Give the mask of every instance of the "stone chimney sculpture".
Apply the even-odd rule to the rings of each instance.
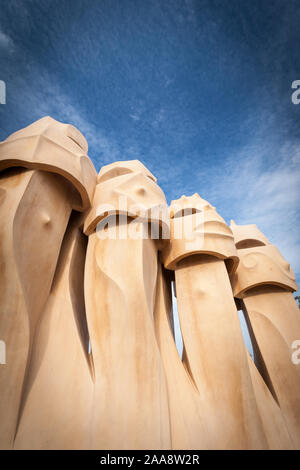
[[[239,266],[232,279],[234,297],[240,299],[243,307],[254,347],[255,361],[260,372],[280,409],[293,444],[296,448],[300,448],[300,364],[294,364],[292,360],[293,349],[292,348],[295,338],[300,338],[300,318],[299,310],[291,292],[298,290],[294,274],[289,265],[275,246],[271,244],[255,225],[240,226],[231,221],[231,227],[234,234],[240,260]]]
[[[0,449],[300,449],[300,361],[294,361],[295,345],[300,344],[300,314],[292,294],[297,288],[294,274],[280,253],[254,225],[238,226],[233,221],[229,227],[213,206],[196,194],[173,201],[168,208],[165,196],[152,173],[138,160],[116,162],[103,166],[98,175],[87,153],[88,145],[84,137],[75,127],[45,117],[10,136],[0,144],[0,211],[2,223],[0,230],[0,339],[6,347],[6,364],[0,364]],[[172,286],[176,295],[184,355],[179,356],[174,337],[174,300]],[[243,338],[237,309],[244,311],[254,350],[254,358],[250,357]]]
[[[155,217],[156,209],[161,207],[167,209],[165,196],[156,183],[156,178],[138,161],[124,161],[104,166],[99,173],[92,208],[85,220],[85,232],[89,237],[84,280],[87,318],[90,335],[95,374],[95,381],[93,403],[93,415],[91,423],[90,436],[92,448],[138,449],[147,447],[161,449],[170,448],[169,416],[167,390],[164,370],[154,330],[154,305],[158,265],[158,240],[151,238],[150,224],[159,224],[164,221]]]
[[[1,281],[2,291],[1,300],[0,335],[6,346],[6,365],[0,368],[0,413],[1,419],[0,446],[11,447],[14,441],[30,385],[30,374],[36,329],[50,292],[62,242],[72,209],[83,212],[89,207],[96,180],[96,172],[87,154],[87,143],[77,129],[70,125],[59,123],[50,117],[46,117],[13,134],[0,144],[1,196],[1,231],[2,249],[0,254],[1,264]]]
[[[164,266],[168,269],[174,269],[178,308],[185,353],[184,362],[201,400],[201,416],[211,434],[213,448],[257,448],[265,446],[263,431],[256,406],[246,355],[237,312],[232,294],[228,272],[234,273],[238,260],[232,232],[225,222],[210,204],[196,194],[188,198],[184,196],[180,199],[172,202],[170,207],[171,225],[170,241],[163,253]]]

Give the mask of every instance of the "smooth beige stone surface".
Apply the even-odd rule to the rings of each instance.
[[[141,173],[148,177],[155,182],[157,181],[156,177],[138,160],[128,160],[126,161],[120,161],[114,162],[110,164],[102,166],[97,178],[97,183],[103,182],[110,179],[127,174],[134,173]]]
[[[87,216],[84,228],[86,234],[88,235],[94,231],[98,223],[106,217],[110,215],[117,214],[127,215],[134,218],[138,217],[159,222],[161,222],[162,214],[160,209],[164,209],[167,215],[166,199],[163,192],[160,188],[146,172],[139,168],[139,172],[131,172],[132,166],[130,161],[127,168],[129,172],[115,176],[118,167],[113,166],[112,171],[104,173],[106,177],[113,175],[108,179],[100,179],[100,183],[97,184],[92,207]],[[126,169],[126,162],[123,162],[122,171]]]
[[[29,339],[29,326],[25,301],[18,275],[15,259],[13,237],[12,238],[14,217],[21,199],[33,172],[26,172],[18,169],[5,176],[0,175],[0,184],[1,204],[0,208],[2,223],[0,229],[0,257],[1,267],[0,272],[1,298],[0,332],[1,340],[5,342],[6,356],[6,364],[0,366],[0,449],[11,448],[15,432],[17,418],[28,351]],[[4,211],[4,202],[6,207]]]
[[[255,224],[245,225],[239,225],[234,222],[234,220],[231,220],[230,227],[234,236],[235,244],[238,249],[245,248],[249,248],[253,246],[259,246],[271,244],[267,238],[258,228]]]
[[[170,449],[170,432],[167,390],[163,366],[155,335],[153,314],[157,274],[157,249],[154,241],[149,239],[125,240],[98,239],[98,232],[89,236],[86,262],[85,279],[85,292],[87,317],[94,363],[95,381],[90,429],[91,448],[110,449]],[[140,225],[140,230],[148,230],[147,226]]]
[[[0,275],[3,292],[0,299],[0,336],[6,345],[7,356],[6,365],[0,368],[0,448],[11,448],[27,391],[27,380],[30,367],[31,353],[37,323],[50,291],[61,244],[71,211],[72,200],[64,181],[60,176],[40,171],[25,171],[21,169],[10,169],[0,174],[0,188],[2,195],[2,203],[0,209],[2,223],[1,228]]]
[[[297,289],[295,277],[288,263],[255,225],[239,226],[232,221],[230,229],[213,206],[196,194],[173,201],[169,209],[153,174],[138,160],[116,162],[103,167],[98,176],[87,154],[88,144],[77,128],[46,117],[11,135],[0,146],[0,213],[2,222],[0,230],[0,338],[6,345],[6,364],[0,366],[0,449],[283,449],[300,448],[300,364],[292,363],[293,343],[300,338],[300,314],[291,292]],[[174,278],[183,343],[183,358],[179,358],[174,339],[171,287]],[[237,307],[243,308],[254,348],[254,362],[248,354],[242,337]],[[171,240],[163,239],[170,227]]]
[[[168,401],[165,373],[155,334],[154,323],[154,307],[157,277],[158,250],[156,241],[149,238],[149,225],[138,218],[126,220],[125,216],[137,217],[131,210],[131,205],[143,207],[147,213],[151,208],[161,205],[167,210],[164,194],[149,171],[139,161],[117,162],[100,171],[91,210],[87,216],[85,223],[85,233],[90,234],[86,258],[85,279],[85,292],[86,310],[94,364],[95,380],[90,430],[91,448],[112,449],[165,449],[171,446]],[[119,204],[120,195],[126,199],[127,206],[121,208]],[[107,204],[112,206],[112,211],[98,208]],[[160,218],[155,219],[156,225],[160,225]],[[90,233],[97,227],[97,232]]]
[[[190,198],[183,197],[177,201],[172,201],[170,212],[173,217],[171,224],[171,241],[162,256],[166,267],[174,269],[177,295],[178,311],[184,345],[184,363],[201,398],[201,415],[205,423],[209,423],[215,429],[213,448],[222,449],[252,449],[267,448],[267,442],[257,407],[238,316],[228,276],[228,267],[232,272],[237,266],[237,257],[232,232],[212,206],[197,195]],[[192,231],[197,236],[201,237],[202,242],[197,249],[192,249],[187,238],[174,240],[174,225],[183,223],[184,219],[195,218],[198,212],[203,216]],[[225,266],[224,257],[232,260],[231,266]],[[180,213],[180,206],[185,210]]]
[[[272,287],[262,287],[252,291],[243,299],[244,306],[255,344],[258,366],[262,371],[270,388],[273,392],[279,405],[292,441],[295,448],[300,448],[300,365],[292,363],[292,343],[300,338],[300,316],[299,309],[291,293]]]
[[[272,450],[290,450],[294,449],[293,443],[291,439],[280,408],[271,393],[255,365],[251,357],[248,352],[248,361],[251,377],[256,399],[256,401],[268,444],[268,448]]]
[[[238,251],[241,260],[238,268],[232,279],[234,295],[243,299],[243,308],[251,335],[255,356],[255,362],[275,400],[279,406],[292,442],[295,448],[300,448],[300,365],[292,363],[292,343],[300,338],[300,316],[299,309],[290,291],[297,290],[294,274],[289,265],[277,249],[266,240],[266,245],[261,247],[262,237],[258,234],[256,240],[251,228],[251,247],[241,248]],[[235,225],[233,229],[238,235],[238,242],[240,247],[247,246],[242,243],[249,240],[248,226],[243,227]]]
[[[172,200],[169,210],[170,215],[171,219],[178,217],[186,216],[192,214],[209,210],[215,211],[215,207],[214,207],[207,201],[200,197],[198,193],[196,193],[191,196],[187,196],[183,195],[178,200]]]
[[[96,172],[86,153],[88,144],[78,130],[72,126],[60,123],[48,116],[13,134],[0,144],[0,181],[1,203],[0,211],[2,220],[0,257],[3,292],[0,301],[0,338],[6,345],[7,364],[0,369],[0,448],[11,448],[21,419],[30,387],[30,377],[33,358],[32,354],[37,326],[49,295],[63,238],[72,208],[83,210],[89,206],[96,181]]]
[[[258,286],[271,285],[282,287],[290,291],[297,291],[297,286],[294,273],[291,269],[290,265],[282,256],[278,249],[272,245],[260,246],[250,248],[240,249],[238,251],[240,262],[236,272],[232,275],[232,283],[234,296],[238,298],[242,298],[246,295],[248,290]]]
[[[28,380],[28,389],[25,403],[14,445],[14,449],[86,449],[90,447],[89,437],[90,417],[92,411],[93,387],[93,364],[92,357],[89,353],[89,337],[86,324],[84,296],[84,271],[86,247],[87,242],[86,238],[82,233],[82,221],[78,214],[73,214],[69,224],[63,242],[50,295],[41,317],[36,334]]]
[[[178,264],[175,273],[179,319],[190,373],[198,390],[204,401],[203,412],[208,405],[208,412],[204,414],[207,423],[210,418],[212,408],[217,422],[218,435],[213,446],[219,449],[255,449],[268,448],[257,406],[253,389],[243,340],[236,308],[232,295],[226,267],[223,261],[209,256],[201,255],[194,255],[183,260]]]
[[[0,171],[6,168],[11,167],[19,166],[37,170],[42,170],[59,174],[65,178],[70,184],[68,190],[74,192],[73,199],[73,208],[80,211],[85,210],[90,207],[91,200],[94,192],[97,174],[93,164],[87,155],[88,146],[84,137],[74,126],[61,123],[48,116],[37,121],[23,129],[12,134],[4,141],[0,143]]]
[[[185,196],[178,200],[172,201],[169,211],[171,216],[170,233],[170,242],[163,251],[162,258],[165,267],[172,270],[176,269],[176,264],[183,258],[199,253],[211,255],[215,256],[226,261],[229,272],[234,272],[238,264],[238,258],[231,229],[227,225],[224,220],[209,203],[201,198],[197,193],[189,198]]]
[[[216,418],[215,411],[205,400],[203,394],[199,392],[188,370],[180,359],[176,347],[172,330],[172,304],[170,278],[169,271],[162,270],[161,264],[158,267],[158,276],[155,311],[155,321],[156,335],[165,369],[168,391],[168,398],[170,419],[171,441],[171,449],[215,449],[218,441],[218,436],[220,432]]]

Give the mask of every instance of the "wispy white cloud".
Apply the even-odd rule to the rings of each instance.
[[[130,117],[135,121],[139,121],[140,119],[140,117],[136,114],[130,114]]]
[[[6,34],[0,29],[0,49],[5,50],[11,51],[14,47],[14,43],[10,36]]]
[[[300,245],[299,222],[300,215],[299,211],[300,191],[300,147],[298,142],[289,141],[280,146],[272,142],[260,140],[243,148],[235,153],[217,168],[210,168],[205,174],[209,184],[204,189],[202,196],[213,201],[220,213],[228,220],[232,218],[239,224],[250,224],[255,223],[262,230],[272,243],[276,244],[282,253],[291,264],[295,272],[300,274]],[[265,164],[266,155],[276,155],[273,163]]]
[[[30,72],[29,76],[14,77],[14,93],[11,98],[15,111],[15,116],[19,116],[20,121],[26,119],[26,114],[24,117],[24,109],[31,109],[32,122],[33,121],[47,115],[64,122],[70,123],[77,127],[85,136],[89,144],[89,148],[93,148],[96,153],[90,156],[96,165],[109,163],[115,160],[124,159],[122,150],[118,144],[111,138],[107,136],[101,128],[90,120],[86,115],[86,110],[81,109],[75,101],[69,96],[64,91],[50,74],[42,67],[31,63]],[[130,154],[134,153],[132,149],[128,149]],[[22,125],[27,125],[31,122],[26,122]],[[34,88],[32,85],[32,80],[34,83]]]

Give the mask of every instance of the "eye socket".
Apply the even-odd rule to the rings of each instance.
[[[155,177],[150,176],[152,175],[146,174],[147,178],[151,179],[150,180],[155,182],[156,184],[156,180]]]
[[[65,130],[65,135],[70,139],[77,145],[86,153],[88,152],[88,144],[85,138],[80,132],[77,128],[72,125],[66,125]]]
[[[187,216],[198,213],[200,213],[203,211],[195,208],[186,208],[181,210],[180,210],[172,214],[171,213],[171,218],[177,218]]]
[[[136,171],[132,171],[132,169],[124,167],[115,167],[113,168],[102,175],[98,175],[97,183],[102,183],[110,179],[128,174],[132,174],[137,173]],[[151,180],[151,181],[156,182],[156,181],[150,174],[141,173],[145,176]]]
[[[98,181],[98,183],[103,182],[104,182],[115,177],[121,176],[132,173],[133,172],[129,169],[120,167],[122,168],[113,168],[102,175],[98,175],[97,183]]]
[[[67,135],[68,138],[77,145],[85,152],[86,152],[86,149],[84,145],[83,147],[83,144],[79,142],[69,135]]]
[[[249,239],[247,240],[243,240],[235,244],[237,249],[241,249],[252,248],[260,246],[266,246],[265,243],[262,242],[258,240],[253,239]]]

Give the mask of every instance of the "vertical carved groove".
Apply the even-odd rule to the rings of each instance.
[[[243,311],[252,343],[254,356],[254,363],[256,367],[274,399],[279,406],[279,401],[277,396],[269,374],[262,354],[258,345],[252,325],[244,302],[242,302]]]
[[[71,299],[76,323],[79,335],[84,352],[89,368],[92,379],[94,382],[94,365],[87,320],[84,293],[84,276],[86,252],[87,250],[88,237],[83,234],[81,225],[77,230],[77,234],[71,260],[69,278],[70,295]],[[70,225],[74,224],[72,217],[78,218],[78,214],[73,214],[70,221]]]
[[[29,343],[25,370],[14,438],[15,440],[29,388],[29,378],[33,345],[36,328],[41,313],[46,303],[51,289],[61,245],[71,211],[71,205],[67,193],[67,188],[60,176],[39,171],[34,171],[16,211],[13,224],[13,238],[15,262],[26,305],[29,325]]]

